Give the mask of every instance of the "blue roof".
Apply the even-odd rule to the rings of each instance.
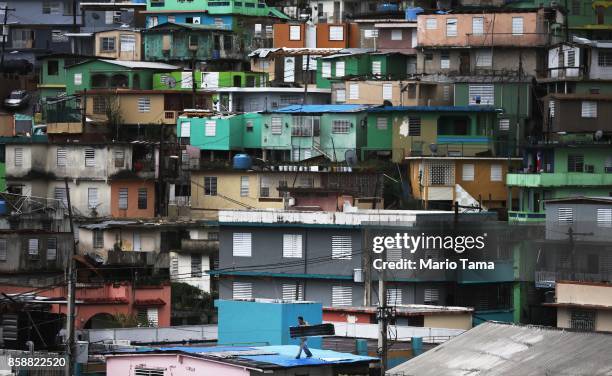
[[[369,112],[437,112],[495,112],[499,110],[495,106],[485,105],[469,105],[465,106],[384,106],[372,107],[367,110]]]
[[[303,357],[299,359],[294,359],[299,350],[299,346],[293,345],[283,345],[279,346],[259,346],[245,347],[223,346],[201,347],[182,347],[184,346],[173,347],[151,348],[141,349],[135,352],[182,352],[206,357],[207,353],[232,352],[232,353],[244,351],[252,354],[255,351],[260,351],[262,355],[242,355],[236,354],[229,358],[225,359],[217,358],[217,362],[227,360],[230,364],[233,357],[234,361],[239,360],[266,363],[282,368],[287,368],[303,366],[317,366],[376,361],[379,359],[373,357],[356,355],[348,353],[343,353],[330,350],[310,349],[313,355],[311,358]]]
[[[292,105],[270,112],[277,113],[339,113],[356,112],[365,111],[372,106],[367,105],[353,104],[335,104],[333,105]]]

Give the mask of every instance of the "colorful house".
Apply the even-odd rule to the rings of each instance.
[[[165,73],[158,73],[153,75],[153,89],[160,90],[192,90],[192,74],[195,78],[196,88],[204,90],[208,89],[213,90],[218,88],[235,87],[265,87],[267,84],[267,73],[233,71],[217,72],[202,71],[196,70],[195,74],[190,71],[181,71]]]
[[[40,62],[41,69],[40,76],[40,81],[37,86],[40,92],[40,97],[43,102],[48,98],[54,98],[66,94],[66,86],[67,78],[66,67],[91,59],[91,56],[87,56],[68,54],[57,53],[42,56],[38,58]]]

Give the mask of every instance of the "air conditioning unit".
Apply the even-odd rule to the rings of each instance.
[[[201,23],[200,18],[201,17],[193,17],[193,22],[191,23],[199,25]]]

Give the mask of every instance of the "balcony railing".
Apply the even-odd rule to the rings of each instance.
[[[507,185],[511,186],[528,187],[551,187],[574,186],[607,186],[612,185],[612,173],[570,172],[565,173],[513,173],[507,174],[506,181]]]
[[[612,281],[612,273],[588,273],[568,271],[535,271],[535,284],[536,288],[554,288],[557,281],[594,282],[608,282]]]

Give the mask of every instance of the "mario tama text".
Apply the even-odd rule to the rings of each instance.
[[[481,252],[486,246],[487,233],[475,235],[429,235],[422,233],[415,235],[407,233],[397,233],[393,235],[373,236],[372,241],[372,251],[376,256],[373,260],[373,267],[377,270],[455,270],[459,269],[470,270],[495,270],[495,263],[491,261],[471,259],[467,252]],[[426,256],[424,251],[436,251],[436,254],[445,254],[450,251],[454,252],[455,257],[447,258]],[[410,255],[405,259],[404,254]]]

